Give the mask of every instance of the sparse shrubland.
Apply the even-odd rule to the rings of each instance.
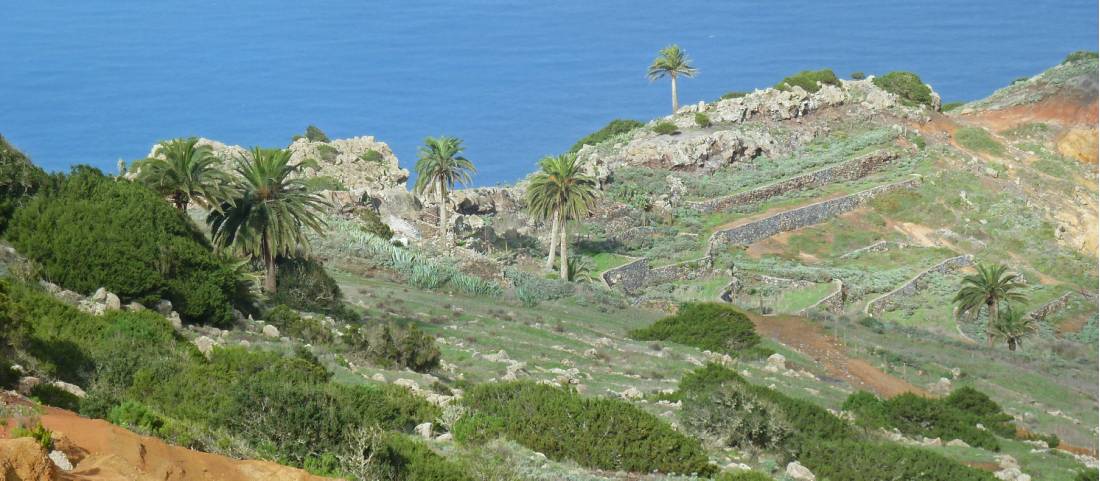
[[[585,145],[597,145],[605,141],[613,138],[622,136],[643,126],[643,123],[635,120],[615,119],[600,129],[586,136],[579,140],[570,148],[568,152],[577,152]]]
[[[583,397],[574,392],[555,387],[526,382],[481,384],[469,391],[463,401],[473,412],[456,426],[460,440],[473,441],[505,436],[553,459],[568,459],[591,468],[637,472],[692,473],[708,476],[716,472],[698,442],[676,431],[656,417],[624,401]]]
[[[896,95],[907,105],[921,105],[930,106],[932,102],[931,89],[915,74],[910,72],[896,71],[881,76],[877,76],[873,79],[873,83],[880,88]]]
[[[993,433],[1011,436],[1015,428],[1007,422],[1012,418],[1003,413],[998,406],[982,394],[970,388],[961,388],[944,400],[931,399],[908,393],[876,402],[868,393],[854,394],[846,401],[844,408],[855,413],[862,424],[879,427],[896,428],[907,435],[942,439],[946,442],[958,438],[970,445],[994,451],[1000,451],[1000,444]],[[989,431],[976,428],[977,423],[986,426]]]
[[[631,338],[644,341],[660,340],[669,341],[718,352],[726,352],[734,354],[753,347],[760,341],[752,323],[745,315],[728,305],[711,302],[704,303],[688,303],[681,305],[676,314],[662,319],[647,328],[631,331]]]
[[[831,69],[824,69],[813,71],[809,70],[803,71],[785,78],[774,86],[779,90],[788,90],[794,86],[798,86],[807,92],[814,93],[821,89],[821,85],[840,85],[840,81]]]

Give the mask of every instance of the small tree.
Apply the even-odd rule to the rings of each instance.
[[[1010,305],[998,317],[996,323],[992,323],[989,327],[990,334],[996,338],[1005,341],[1010,351],[1015,351],[1018,347],[1022,347],[1023,340],[1038,333],[1039,327],[1039,321],[1032,316],[1026,314],[1021,310]]]
[[[991,328],[998,324],[999,307],[1001,302],[1026,302],[1026,296],[1019,291],[1024,287],[1017,274],[1008,273],[1006,266],[997,264],[990,266],[979,264],[977,268],[979,273],[964,277],[961,288],[953,300],[958,306],[958,314],[973,319],[977,318],[984,308],[988,316],[987,329],[987,341],[991,348],[995,336]]]
[[[651,81],[666,77],[670,77],[671,83],[672,107],[673,114],[678,110],[677,78],[682,75],[689,78],[693,77],[699,72],[691,64],[691,60],[687,56],[685,51],[674,43],[660,50],[658,55],[648,68],[647,75]]]
[[[434,189],[439,205],[439,234],[440,240],[449,246],[447,233],[446,204],[448,191],[453,189],[456,183],[468,184],[476,170],[471,161],[461,155],[464,149],[461,140],[455,137],[446,136],[438,138],[429,137],[425,139],[425,144],[419,148],[418,160],[415,166],[417,177],[414,189],[420,196]]]

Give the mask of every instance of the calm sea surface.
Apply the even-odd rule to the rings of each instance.
[[[312,122],[335,138],[371,134],[391,144],[406,168],[415,162],[416,146],[428,135],[456,135],[466,140],[468,156],[478,165],[477,186],[514,181],[529,172],[537,158],[566,150],[575,140],[615,117],[649,119],[669,110],[667,82],[649,83],[643,73],[658,48],[676,41],[689,52],[701,74],[680,84],[681,103],[715,99],[724,92],[769,86],[790,72],[828,66],[844,77],[853,71],[915,70],[949,101],[979,98],[1021,76],[1029,76],[1059,62],[1070,50],[1097,49],[1097,0],[1061,1],[707,1],[353,1],[280,2],[269,0],[194,1],[40,0],[5,4],[0,15],[0,133],[52,171],[87,162],[113,172],[117,159],[139,159],[159,139],[195,135],[243,145],[283,146]]]

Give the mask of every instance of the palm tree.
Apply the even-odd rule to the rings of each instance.
[[[559,224],[559,212],[556,205],[551,202],[547,202],[545,198],[533,196],[531,188],[525,191],[528,197],[527,201],[529,212],[536,218],[540,220],[549,220],[551,227],[551,235],[549,241],[549,246],[547,259],[545,265],[545,271],[553,271],[558,236]],[[551,175],[553,172],[555,157],[547,156],[539,161],[540,173],[535,175]]]
[[[998,322],[1000,302],[1026,302],[1026,296],[1018,291],[1025,286],[1021,281],[1018,274],[1008,273],[1006,266],[998,264],[990,266],[979,264],[977,268],[979,273],[964,277],[961,288],[953,300],[958,306],[958,314],[972,319],[977,317],[984,307],[988,315],[987,329],[987,340],[991,348],[994,336],[992,329]]]
[[[1031,316],[1009,305],[1002,314],[998,317],[997,322],[990,325],[990,332],[992,336],[1004,340],[1007,344],[1010,351],[1015,351],[1018,347],[1022,347],[1022,343],[1023,339],[1038,332],[1038,320]]]
[[[528,185],[526,194],[529,210],[537,215],[543,215],[548,212],[556,212],[557,225],[560,230],[560,275],[562,280],[568,280],[569,271],[567,222],[571,219],[578,219],[588,214],[596,198],[597,192],[595,179],[583,174],[575,153],[569,153],[545,159],[540,163],[542,170],[533,175]],[[555,248],[552,239],[550,249]]]
[[[428,137],[418,151],[418,160],[415,166],[417,177],[414,189],[420,196],[431,190],[435,190],[439,207],[439,235],[442,242],[447,240],[446,206],[447,191],[453,189],[455,183],[468,184],[471,178],[470,174],[476,173],[473,163],[461,155],[464,148],[461,140],[455,137],[445,136],[438,138]]]
[[[189,204],[193,201],[206,208],[218,207],[225,195],[229,177],[219,167],[219,161],[208,145],[197,146],[198,139],[194,137],[166,141],[157,146],[153,157],[140,161],[136,167],[140,168],[137,180],[169,199],[181,211],[186,211]]]
[[[239,175],[237,195],[222,204],[221,208],[210,213],[207,220],[211,227],[214,243],[219,247],[233,248],[248,256],[261,259],[265,265],[264,290],[270,294],[276,291],[277,263],[278,256],[287,256],[308,250],[309,245],[303,226],[320,233],[325,225],[320,216],[320,210],[328,205],[322,198],[310,191],[301,175],[304,168],[318,168],[315,161],[307,160],[292,165],[290,161],[291,153],[287,150],[254,147],[251,151],[251,160],[241,155],[236,161],[236,171]]]
[[[677,77],[681,75],[690,78],[697,74],[697,69],[690,65],[691,61],[687,56],[685,51],[674,43],[660,50],[659,54],[648,68],[647,76],[652,81],[668,76],[671,80],[672,106],[673,114],[678,110]]]

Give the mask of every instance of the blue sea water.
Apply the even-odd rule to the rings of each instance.
[[[762,88],[799,69],[831,67],[839,74],[909,70],[917,72],[949,101],[979,98],[1021,76],[1029,76],[1059,62],[1070,50],[1097,49],[1097,0],[1002,0],[674,1],[610,0],[503,1],[321,0],[303,3],[267,0],[37,1],[5,3],[0,14],[0,132],[43,166],[56,171],[81,162],[114,171],[117,159],[140,159],[158,139],[195,135],[243,145],[283,146],[312,122],[335,138],[371,134],[389,143],[407,168],[415,162],[416,149],[426,135],[461,136],[479,169],[476,186],[515,181],[531,170],[538,157],[566,150],[575,140],[616,117],[646,119],[665,114],[670,107],[668,84],[647,82],[643,72],[659,48],[676,41],[687,50],[701,74],[680,84],[681,103],[715,99],[726,91]]]

